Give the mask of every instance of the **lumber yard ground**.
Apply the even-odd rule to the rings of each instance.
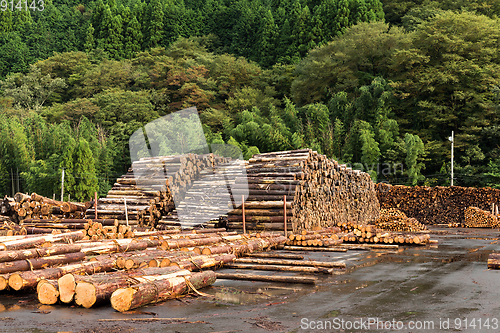
[[[344,274],[323,276],[317,285],[282,284],[278,283],[220,280],[202,291],[215,297],[190,296],[157,304],[126,313],[120,313],[107,306],[89,309],[76,307],[40,305],[32,292],[24,295],[4,293],[0,295],[0,332],[192,332],[380,332],[496,332],[500,330],[499,271],[486,269],[488,254],[500,248],[499,231],[495,229],[456,229],[431,227],[434,239],[439,239],[439,244],[419,247],[401,247],[398,251],[388,250],[333,252],[304,252],[306,258],[317,260],[345,261],[348,267]]]

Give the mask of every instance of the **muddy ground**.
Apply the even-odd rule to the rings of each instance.
[[[139,309],[128,313],[118,313],[109,306],[87,309],[77,307],[40,305],[33,294],[0,293],[0,332],[86,332],[290,332],[315,331],[349,332],[500,332],[500,271],[487,270],[488,253],[500,250],[499,231],[474,229],[434,229],[433,239],[439,239],[439,246],[409,247],[400,250],[352,251],[344,253],[304,253],[307,258],[317,260],[345,260],[349,267],[341,275],[321,276],[318,285],[308,285],[218,280],[214,286],[202,290],[214,297],[190,296]]]

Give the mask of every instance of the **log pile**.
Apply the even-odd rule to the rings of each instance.
[[[337,246],[344,241],[339,236],[341,229],[338,227],[333,227],[331,228],[323,228],[318,230],[312,231],[308,231],[304,230],[301,232],[296,234],[294,233],[290,233],[287,240],[286,245],[291,246],[318,247],[332,247]]]
[[[283,230],[285,221],[285,208],[287,212],[287,230],[291,230],[296,233],[302,230],[311,230],[316,227],[320,228],[333,226],[338,222],[357,221],[361,223],[367,223],[378,218],[379,206],[374,187],[369,175],[349,168],[308,149],[258,154],[251,158],[247,167],[248,186],[246,186],[247,179],[241,179],[242,185],[238,187],[239,179],[232,194],[237,197],[249,189],[249,196],[245,204],[245,224],[247,229]],[[243,229],[243,209],[241,205],[227,215],[227,227],[231,229]]]
[[[225,158],[211,154],[202,155],[190,154],[150,158],[142,158],[134,163],[127,173],[118,179],[105,198],[100,198],[97,203],[98,218],[117,219],[120,224],[127,224],[126,220],[128,217],[128,224],[153,227],[165,216],[174,210],[176,202],[180,202],[195,179],[199,176],[200,172],[217,164],[227,162]],[[86,211],[86,218],[95,218],[95,206]],[[127,205],[127,212],[124,210]]]
[[[139,232],[135,233],[136,238],[94,242],[84,241],[84,231],[77,231],[59,235],[25,236],[21,238],[17,236],[3,237],[0,246],[0,291],[9,288],[15,291],[29,291],[36,287],[39,300],[45,304],[53,304],[57,302],[72,303],[85,307],[90,307],[103,303],[110,302],[113,292],[124,289],[117,298],[116,309],[129,309],[148,304],[184,293],[211,284],[215,279],[215,273],[209,270],[199,273],[193,273],[202,270],[219,268],[234,261],[236,256],[256,251],[264,251],[283,244],[286,240],[284,236],[272,233],[239,235],[219,229],[184,232],[178,230]],[[156,289],[160,294],[150,295],[151,288]],[[202,254],[208,248],[212,253]],[[91,226],[98,224],[92,221]],[[176,279],[182,275],[182,280]]]
[[[476,207],[469,207],[465,210],[464,215],[465,219],[464,223],[466,227],[475,228],[499,228],[499,223],[497,215],[493,215],[493,214],[487,211],[480,209]]]
[[[226,214],[229,210],[236,207],[236,202],[241,202],[241,192],[235,193],[236,179],[245,179],[246,173],[245,168],[246,162],[242,160],[233,160],[229,162],[220,163],[214,168],[209,167],[199,172],[198,176],[187,191],[184,197],[173,212],[159,221],[157,227],[161,228],[170,225],[177,223],[182,224],[183,227],[194,227],[206,224],[212,226],[218,225],[221,216]],[[245,191],[245,185],[241,188]]]
[[[396,208],[405,213],[408,217],[415,218],[423,224],[441,224],[443,223],[455,225],[464,223],[465,219],[465,210],[469,207],[476,207],[483,210],[489,211],[493,204],[500,204],[500,190],[488,188],[473,188],[453,186],[454,187],[431,187],[419,186],[411,187],[399,185],[395,186],[379,183],[376,187],[378,199],[382,209]]]
[[[426,230],[426,226],[414,218],[408,218],[404,213],[399,210],[394,208],[388,209],[380,209],[380,217],[375,221],[374,225],[378,228],[384,230],[400,232],[416,232]]]
[[[500,253],[490,253],[488,257],[487,266],[490,269],[500,269]]]
[[[17,192],[13,199],[4,198],[2,205],[2,211],[5,211],[5,214],[9,214],[12,220],[19,223],[26,219],[30,219],[34,218],[41,219],[60,219],[64,218],[75,219],[82,219],[90,203],[82,204],[83,203],[63,202],[44,197],[34,193],[30,195]]]

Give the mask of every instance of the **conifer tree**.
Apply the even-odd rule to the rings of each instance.
[[[85,139],[81,138],[74,154],[74,175],[76,179],[75,192],[75,199],[82,202],[87,201],[93,196],[94,192],[98,190],[98,184],[96,174],[94,157],[88,143]]]
[[[92,25],[91,23],[90,23],[87,29],[85,45],[84,46],[87,53],[94,49],[95,49],[95,43],[94,34],[95,30]]]

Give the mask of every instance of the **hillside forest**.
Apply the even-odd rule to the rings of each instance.
[[[45,0],[42,7],[10,8],[0,10],[0,195],[11,194],[17,191],[34,192],[51,197],[60,193],[61,172],[65,169],[65,195],[73,200],[88,201],[96,190],[102,197],[130,166],[129,136],[150,121],[191,106],[197,106],[208,144],[225,143],[238,146],[246,159],[259,152],[310,148],[353,167],[370,173],[374,181],[394,184],[443,186],[450,185],[451,132],[454,132],[454,185],[500,187],[500,0],[125,0]]]

